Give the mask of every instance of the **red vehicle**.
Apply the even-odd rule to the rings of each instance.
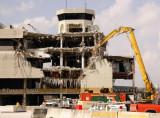
[[[141,103],[143,104],[139,103],[137,104],[131,104],[130,107],[130,111],[135,112],[145,112],[156,113],[160,112],[160,105],[156,104],[147,104]]]

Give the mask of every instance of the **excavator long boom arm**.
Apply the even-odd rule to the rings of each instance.
[[[100,41],[97,45],[97,49],[98,48],[105,44],[111,39],[115,36],[121,34],[121,33],[125,33],[129,34],[129,39],[134,52],[135,57],[139,67],[141,75],[146,87],[146,92],[148,92],[152,94],[153,96],[154,90],[152,86],[152,84],[148,77],[142,58],[137,42],[134,34],[134,29],[130,27],[121,27],[118,29],[116,29],[111,32],[107,35],[101,40]]]

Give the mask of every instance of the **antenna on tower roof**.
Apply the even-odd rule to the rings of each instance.
[[[66,0],[65,2],[67,3],[65,4],[67,9],[68,4],[68,1]]]
[[[87,0],[84,1],[85,9],[87,8]]]

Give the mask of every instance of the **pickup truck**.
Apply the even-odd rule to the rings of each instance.
[[[146,103],[148,104],[143,103],[140,103],[136,104],[130,104],[130,111],[133,112],[143,112],[156,113],[160,113],[160,105],[156,104]]]

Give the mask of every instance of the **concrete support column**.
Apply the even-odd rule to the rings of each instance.
[[[94,46],[97,44],[96,39],[97,35],[96,37],[97,34],[94,34]]]
[[[63,65],[63,52],[61,50],[60,55],[60,67],[64,66]],[[63,36],[61,34],[60,39],[60,48],[63,48]]]
[[[26,106],[26,94],[27,82],[27,78],[24,78],[24,86],[23,87],[24,91],[23,98],[23,105]]]
[[[60,93],[60,99],[63,99],[63,95],[64,94]]]
[[[133,74],[132,87],[136,88],[135,87],[135,65],[134,61],[129,63],[131,63],[131,66]],[[134,60],[135,60],[135,59],[134,58]],[[134,92],[135,94],[135,91]]]
[[[26,106],[26,93],[24,93],[23,96],[23,105]]]
[[[60,67],[63,67],[63,52],[60,52]]]
[[[84,51],[82,52],[81,63],[81,68],[84,69],[85,67],[85,60],[84,55]]]
[[[94,39],[93,38],[94,42],[94,46],[98,45],[97,44],[97,40],[100,40],[98,39],[97,38],[97,33],[94,33],[93,37]],[[91,51],[92,55],[92,56],[96,56],[97,50],[97,49],[93,51]]]
[[[60,68],[64,67],[63,66],[63,53],[64,52],[60,51]],[[60,40],[60,48],[63,48],[63,35],[61,33]],[[62,84],[60,84],[60,99],[64,98],[63,97],[62,90]],[[62,79],[61,76],[60,79]]]
[[[85,32],[85,26],[83,24],[82,28],[82,32]]]
[[[62,68],[63,65],[63,53],[62,52],[60,52],[60,66]],[[63,94],[62,94],[62,83],[60,84],[60,93],[59,93],[60,94],[60,99],[62,99]],[[60,79],[62,79],[60,75]],[[60,74],[61,75],[61,74]]]
[[[84,51],[82,51],[81,58],[81,68],[84,69],[85,65],[85,64]],[[82,36],[82,44],[84,44],[84,36]],[[82,45],[83,48],[85,45]]]

